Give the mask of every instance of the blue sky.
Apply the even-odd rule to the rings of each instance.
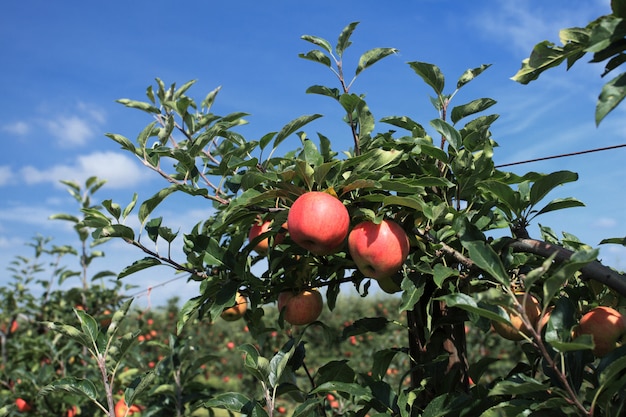
[[[36,235],[51,236],[55,244],[77,244],[67,223],[47,220],[51,214],[77,211],[74,201],[58,182],[63,179],[80,181],[94,174],[109,181],[96,195],[97,202],[109,198],[124,205],[136,190],[144,200],[166,184],[103,136],[109,131],[133,138],[150,120],[143,113],[126,109],[114,100],[121,98],[144,99],[145,89],[158,77],[168,84],[199,80],[189,94],[199,100],[218,85],[222,87],[213,110],[221,115],[240,110],[252,114],[239,132],[254,140],[303,114],[325,114],[306,129],[311,137],[318,131],[331,138],[337,151],[351,146],[337,105],[329,99],[303,93],[312,84],[336,86],[332,74],[320,65],[297,58],[313,46],[299,38],[304,34],[321,36],[334,43],[342,28],[352,21],[360,21],[345,57],[347,67],[355,65],[361,53],[374,47],[395,47],[401,51],[362,73],[351,91],[364,94],[375,117],[406,114],[425,125],[437,116],[428,99],[430,91],[405,63],[422,60],[438,65],[447,77],[450,92],[462,72],[488,62],[493,66],[456,96],[456,105],[481,97],[491,97],[499,103],[491,109],[501,116],[492,129],[498,145],[494,158],[499,164],[625,143],[624,108],[618,108],[596,129],[593,117],[596,99],[603,83],[600,66],[580,62],[568,73],[563,66],[549,72],[525,87],[510,80],[535,43],[546,39],[558,42],[558,29],[585,25],[591,20],[610,11],[608,0],[523,0],[512,2],[495,0],[333,1],[301,2],[145,1],[93,3],[36,1],[6,3],[0,16],[0,55],[2,59],[0,114],[1,153],[0,162],[0,271],[17,255],[33,256],[26,244]],[[571,170],[580,173],[579,181],[559,189],[551,197],[573,196],[588,206],[541,217],[537,221],[559,232],[566,231],[595,246],[602,238],[626,236],[625,199],[622,187],[626,174],[626,149],[512,167],[513,172]],[[185,299],[196,294],[196,288],[181,281],[161,287],[156,286],[175,277],[169,268],[154,268],[126,279],[144,290],[154,285],[150,298],[142,293],[141,302],[161,302],[175,294]],[[166,224],[184,231],[208,215],[207,202],[172,199],[159,210]],[[119,270],[143,254],[119,242],[104,247],[108,257],[94,265],[93,273],[101,269]],[[626,269],[626,250],[621,247],[602,248],[603,261],[619,269]],[[6,284],[9,273],[0,273],[0,285]]]

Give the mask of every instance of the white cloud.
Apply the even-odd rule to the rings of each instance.
[[[601,228],[613,228],[617,226],[618,224],[617,220],[612,218],[599,218],[594,221],[594,226]]]
[[[8,184],[12,181],[13,177],[12,169],[8,166],[0,166],[0,186],[3,186]]]
[[[572,27],[584,27],[592,20],[602,15],[609,13],[608,2],[581,4],[575,7],[565,8],[556,13],[552,9],[533,2],[521,2],[508,2],[490,3],[489,9],[478,11],[471,24],[480,30],[487,37],[497,42],[504,42],[513,47],[513,53],[528,56],[533,46],[542,40],[549,40],[555,43],[559,43],[558,33],[560,29]]]
[[[27,184],[50,183],[60,187],[59,180],[65,180],[75,181],[82,183],[91,176],[96,176],[107,181],[107,188],[128,188],[135,187],[147,177],[148,172],[140,167],[137,162],[125,155],[113,152],[95,152],[87,155],[78,156],[74,164],[68,165],[56,165],[46,169],[42,169],[32,166],[23,167],[20,174]]]
[[[51,120],[47,122],[48,132],[58,139],[61,146],[68,147],[79,145],[84,145],[90,138],[94,136],[94,131],[89,121],[77,116],[71,116],[67,117],[60,117],[55,120]]]
[[[2,126],[2,130],[16,135],[21,135],[19,136],[25,135],[30,131],[30,127],[29,126],[26,122],[22,121],[18,121],[11,124],[9,124]]]

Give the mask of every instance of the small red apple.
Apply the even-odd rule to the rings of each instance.
[[[123,397],[115,404],[114,412],[116,417],[122,417],[133,414],[141,412],[141,408],[135,404],[128,407]]]
[[[323,303],[322,296],[316,288],[295,293],[291,291],[285,291],[280,293],[278,299],[278,308],[280,313],[284,310],[284,320],[293,325],[305,325],[314,322],[321,314],[323,307]]]
[[[595,347],[592,351],[595,356],[602,357],[614,350],[618,345],[622,336],[626,334],[626,318],[618,311],[612,308],[604,306],[600,306],[588,311],[581,319],[575,334],[590,334],[593,339]]]
[[[408,256],[410,245],[407,234],[399,224],[390,220],[384,220],[377,224],[371,221],[365,221],[356,225],[350,233],[348,239],[349,251],[357,267],[365,276],[380,280],[390,277],[400,269]]]
[[[243,317],[247,309],[247,304],[248,304],[247,300],[244,296],[239,293],[237,293],[235,304],[233,306],[226,309],[221,313],[221,318],[227,321],[234,321],[238,320]]]
[[[250,229],[248,237],[249,241],[251,241],[262,234],[270,230],[273,223],[273,220],[266,220],[264,221],[259,221],[253,224]],[[254,248],[257,253],[261,255],[266,255],[269,250],[269,238],[265,238],[260,241]],[[286,232],[280,232],[275,235],[274,240],[274,244],[278,244],[282,243],[286,235]],[[282,228],[287,229],[287,222],[282,224]]]
[[[19,412],[24,413],[32,411],[32,408],[30,404],[25,400],[21,398],[18,398],[15,400],[15,404]]]
[[[348,234],[350,219],[348,211],[339,199],[325,192],[314,191],[305,193],[298,197],[291,206],[288,216],[289,233],[293,241],[300,246],[317,255],[327,255],[335,253],[340,250]]]

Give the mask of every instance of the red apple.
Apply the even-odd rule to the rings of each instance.
[[[138,413],[142,411],[141,407],[134,405],[128,406],[122,397],[115,405],[114,413],[116,417],[122,417],[133,414]]]
[[[390,220],[384,220],[378,224],[371,221],[364,221],[353,228],[348,237],[348,244],[350,253],[359,270],[367,277],[383,280],[390,277],[400,269],[408,256],[410,245],[407,234],[400,225]]]
[[[278,299],[278,308],[280,313],[284,310],[284,320],[293,325],[305,325],[314,322],[321,314],[323,307],[323,303],[322,296],[316,288],[295,293],[291,291],[285,291],[280,293]]]
[[[255,238],[268,231],[269,231],[273,223],[273,220],[267,220],[254,223],[250,228],[248,238],[250,242]],[[266,255],[269,249],[269,238],[265,238],[260,241],[254,248],[257,253],[261,255]],[[285,237],[285,232],[280,232],[275,235],[274,240],[274,244],[281,244]],[[287,229],[287,223],[282,224],[282,228]]]
[[[28,402],[21,398],[18,398],[15,400],[15,404],[19,412],[24,413],[32,411],[32,407],[31,406]]]
[[[289,232],[293,242],[317,255],[327,255],[335,253],[340,250],[348,234],[350,219],[348,211],[341,201],[335,197],[324,192],[315,191],[305,193],[298,197],[292,205],[289,211],[288,218]]]
[[[611,352],[618,346],[620,339],[626,332],[626,318],[619,312],[612,308],[604,306],[600,306],[591,310],[582,317],[577,328],[576,334],[591,334],[595,346],[593,350],[594,355],[600,357],[604,356]]]

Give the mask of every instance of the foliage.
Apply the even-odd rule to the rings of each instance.
[[[530,57],[524,60],[521,68],[512,79],[521,83],[526,84],[536,79],[545,71],[566,62],[568,70],[576,62],[590,52],[592,56],[591,63],[606,62],[602,77],[606,76],[625,62],[626,58],[626,0],[611,0],[612,13],[601,17],[591,22],[585,28],[577,27],[563,29],[558,33],[562,46],[557,46],[553,43],[548,41],[540,42],[534,47]],[[626,72],[622,72],[604,85],[598,98],[595,115],[597,126],[626,96]]]
[[[492,158],[497,145],[490,128],[499,116],[488,112],[497,102],[483,97],[452,105],[465,87],[489,68],[487,63],[464,71],[450,88],[439,66],[414,60],[407,65],[432,91],[435,118],[424,125],[403,114],[380,118],[381,130],[363,95],[352,92],[360,74],[397,50],[377,47],[362,54],[349,78],[343,57],[358,23],[351,23],[341,32],[335,45],[318,36],[306,35],[302,39],[315,47],[300,57],[321,64],[336,76],[339,87],[313,85],[306,90],[337,102],[353,146],[339,154],[328,137],[318,131],[314,140],[305,132],[321,114],[303,115],[253,141],[236,132],[246,121],[244,111],[221,116],[212,112],[218,88],[199,102],[187,95],[195,82],[167,86],[160,80],[146,90],[147,102],[123,98],[119,103],[148,114],[153,120],[132,140],[115,133],[106,135],[170,184],[142,203],[135,196],[125,207],[108,199],[96,207],[87,199],[101,184],[90,178],[80,199],[82,217],[54,216],[74,223],[83,243],[82,266],[88,266],[87,239],[95,246],[115,237],[143,251],[143,257],[119,272],[117,282],[138,271],[165,265],[200,283],[200,294],[159,316],[143,315],[128,321],[131,303],[112,297],[112,322],[99,323],[96,311],[74,308],[60,300],[66,311],[64,316],[25,314],[48,330],[46,352],[67,349],[82,360],[81,367],[33,381],[27,392],[39,392],[37,410],[51,410],[55,400],[65,408],[67,391],[84,414],[113,413],[114,403],[122,394],[128,404],[141,404],[146,415],[211,415],[219,410],[257,416],[277,416],[287,404],[293,415],[497,416],[542,415],[618,416],[624,412],[624,346],[601,358],[592,356],[592,337],[573,332],[580,315],[597,305],[624,306],[625,276],[600,264],[597,251],[568,233],[560,237],[543,225],[538,239],[529,236],[528,224],[544,213],[583,205],[574,198],[547,199],[552,189],[576,180],[577,174],[566,171],[517,175],[496,169]],[[410,237],[411,250],[402,268],[392,279],[402,290],[398,297],[371,305],[374,281],[359,271],[346,247],[331,255],[313,255],[293,242],[283,227],[293,200],[307,191],[324,191],[338,198],[348,210],[352,225],[364,220],[394,219]],[[289,326],[274,306],[281,291],[322,288],[327,308],[319,321],[306,326]],[[189,231],[177,233],[152,214],[174,192],[206,200],[213,209]],[[239,338],[215,349],[215,341],[224,344],[226,331],[220,331],[220,313],[233,305],[239,292],[250,300]],[[519,316],[525,328],[522,342],[501,341],[490,328],[493,322],[510,324],[512,315]],[[521,293],[538,298],[542,311],[536,323],[525,313]],[[248,240],[248,230],[259,218],[274,225],[256,239]],[[270,238],[270,249],[264,257],[255,253],[253,248],[263,238]],[[135,209],[141,226],[139,231],[125,225]],[[299,148],[284,151],[287,137],[299,137]],[[234,384],[224,370],[238,367],[240,376]],[[19,396],[25,376],[17,389],[6,384],[10,398]],[[172,245],[181,246],[185,259],[173,259]],[[33,274],[27,267],[17,273],[18,282]],[[156,319],[168,330],[167,338],[155,328]],[[94,289],[84,286],[79,292],[83,300]],[[80,186],[68,184],[74,196],[81,196]],[[351,286],[358,298],[345,300]],[[215,370],[223,378],[216,384],[212,377]],[[162,240],[168,245],[165,253],[157,248]],[[55,277],[67,274],[57,268]],[[24,309],[38,304],[32,299]]]

